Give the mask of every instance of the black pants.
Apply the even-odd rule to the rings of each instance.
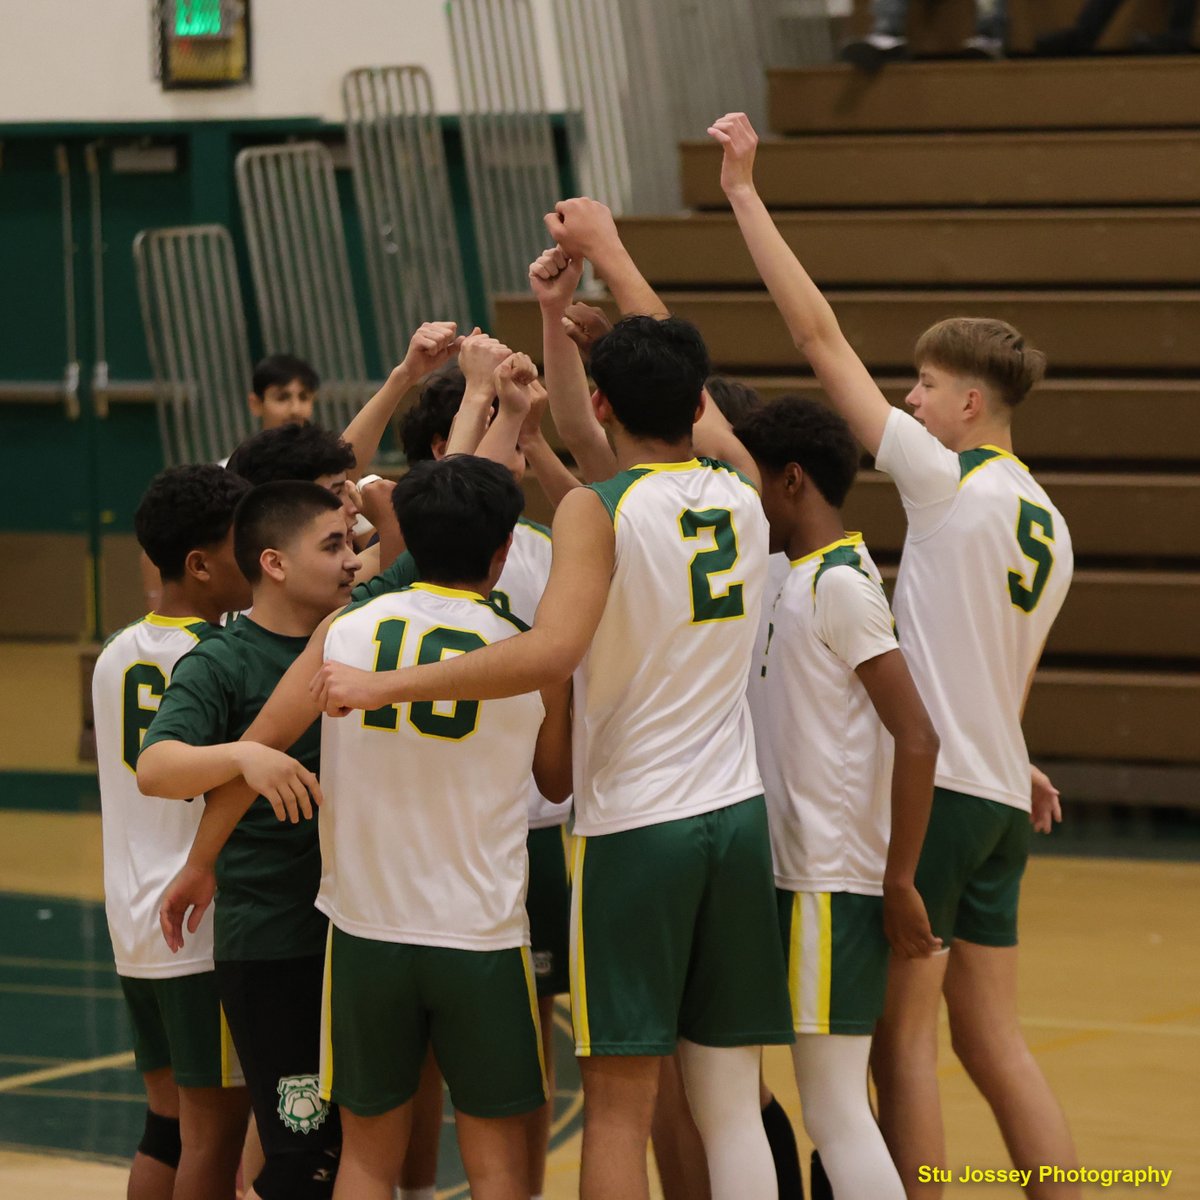
[[[318,1090],[324,955],[296,959],[253,961],[225,961],[216,963],[218,990],[249,1092],[266,1164],[253,1187],[264,1200],[324,1200],[331,1195],[342,1137],[338,1109],[320,1100]]]

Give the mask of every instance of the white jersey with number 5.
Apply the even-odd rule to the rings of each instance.
[[[617,832],[705,813],[761,793],[746,688],[767,572],[767,525],[758,494],[745,478],[726,464],[705,458],[678,463],[638,465],[593,488],[614,520],[615,566],[605,609],[590,648],[575,677],[574,714],[575,832],[584,836]]]
[[[530,774],[545,707],[538,692],[498,700],[406,703],[322,721],[321,780],[324,797],[320,826],[322,877],[316,906],[342,931],[366,939],[478,950],[502,949],[530,944],[525,910],[527,813]],[[477,594],[424,583],[352,606],[328,627],[324,656],[367,670],[387,670],[438,661],[518,634],[527,627]]]
[[[144,796],[137,787],[136,764],[143,737],[156,712],[178,661],[217,628],[197,617],[173,618],[151,613],[111,637],[96,662],[92,685],[101,805],[106,911],[118,975],[136,978],[174,978],[213,970],[213,907],[209,906],[196,933],[188,936],[185,948],[176,956],[167,946],[159,929],[158,910],[163,892],[187,859],[202,813],[202,804]]]
[[[898,485],[909,523],[893,603],[901,644],[916,683],[942,742],[935,781],[939,787],[1031,810],[1029,760],[1020,722],[1026,684],[1066,595],[1073,571],[1072,544],[1064,519],[1024,464],[1010,453],[990,445],[957,454],[945,447],[911,416],[897,409],[890,414],[875,463]]]

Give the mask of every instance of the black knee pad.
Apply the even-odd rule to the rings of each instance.
[[[331,1200],[338,1165],[338,1153],[332,1150],[312,1150],[271,1156],[254,1182],[254,1191],[263,1200]]]
[[[138,1148],[138,1152],[173,1169],[178,1169],[181,1154],[181,1144],[180,1123],[178,1119],[163,1116],[147,1108],[144,1132]]]

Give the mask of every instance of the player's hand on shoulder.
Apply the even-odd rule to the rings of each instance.
[[[311,819],[313,815],[313,803],[320,804],[323,797],[316,775],[286,753],[252,741],[238,742],[237,759],[243,777],[250,786],[270,803],[277,819],[295,824],[302,819]]]
[[[612,212],[605,204],[587,197],[577,197],[558,202],[553,213],[546,214],[544,219],[546,226],[557,246],[572,260],[594,259],[606,249],[621,243]]]
[[[715,121],[707,131],[724,149],[721,173],[721,187],[728,196],[737,190],[754,190],[753,169],[758,137],[748,117],[743,113],[729,113]]]
[[[216,880],[214,871],[210,868],[197,867],[188,861],[167,887],[160,905],[159,913],[160,929],[169,948],[176,954],[184,945],[184,927],[186,919],[187,932],[196,934],[205,912],[215,896]]]
[[[331,659],[326,659],[310,684],[310,694],[325,714],[332,717],[343,717],[356,710],[369,710],[393,702],[380,694],[379,676],[374,672],[362,670]]]
[[[489,381],[497,366],[512,354],[511,350],[500,341],[483,332],[477,328],[460,341],[458,364],[463,373],[468,387]]]
[[[933,935],[925,905],[915,886],[911,884],[894,885],[884,882],[884,926],[885,934],[894,952],[905,958],[926,957],[943,948],[941,939]]]
[[[578,301],[566,307],[562,320],[565,331],[579,349],[586,364],[590,356],[591,350],[596,341],[611,330],[613,326],[606,313],[600,308]]]
[[[412,335],[403,363],[397,369],[405,372],[408,378],[414,380],[443,366],[459,349],[464,339],[457,335],[457,323],[452,321],[424,322]]]
[[[565,309],[571,302],[582,275],[583,263],[581,259],[571,259],[559,245],[545,251],[529,266],[529,277],[532,291],[542,308]]]
[[[1061,794],[1044,772],[1031,764],[1031,798],[1032,804],[1030,818],[1035,831],[1046,834],[1050,833],[1054,824],[1062,822]]]

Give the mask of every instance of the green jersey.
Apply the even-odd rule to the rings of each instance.
[[[356,585],[351,592],[353,601],[360,602],[404,589],[419,580],[419,574],[411,554],[405,549],[390,566],[366,582]]]
[[[268,801],[259,795],[238,824],[220,854],[216,869],[218,888],[214,932],[214,959],[219,961],[284,959],[318,954],[324,951],[327,921],[313,906],[322,874],[316,817],[296,824],[278,821]],[[161,741],[177,741],[198,747],[237,741],[253,721],[288,668],[307,645],[308,638],[274,634],[244,616],[215,636],[206,639],[177,663],[157,713],[144,737],[143,748]],[[315,773],[319,769],[320,723],[318,719],[287,752]]]

